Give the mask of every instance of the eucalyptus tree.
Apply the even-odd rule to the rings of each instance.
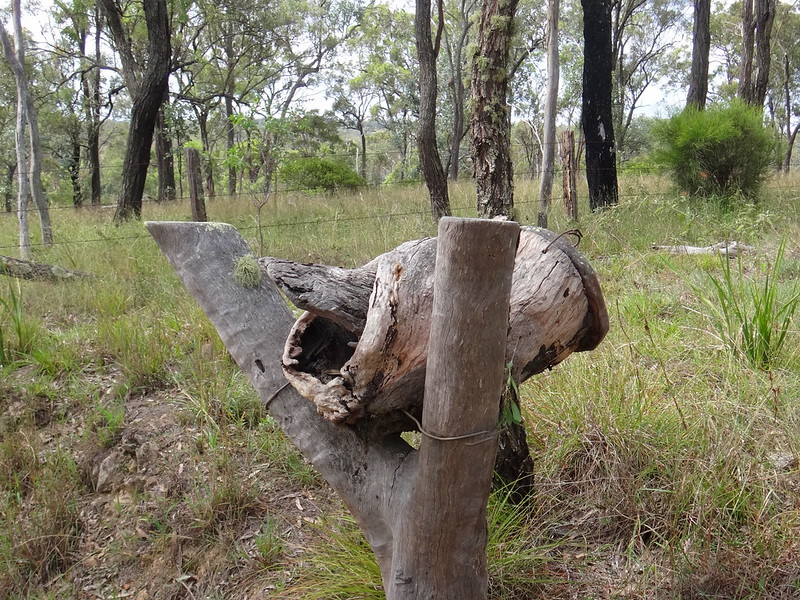
[[[646,91],[653,85],[675,73],[675,68],[681,66],[676,56],[675,44],[684,30],[683,3],[675,0],[612,0],[612,66],[613,70],[615,131],[618,151],[624,152],[626,133]]]
[[[436,118],[437,108],[438,82],[436,61],[441,47],[442,32],[444,27],[443,0],[437,0],[436,9],[436,33],[432,33],[432,5],[431,0],[416,0],[415,25],[415,38],[420,71],[419,80],[420,99],[417,136],[420,164],[429,193],[433,219],[437,222],[441,217],[450,215],[450,207],[446,173],[442,164],[437,144]]]
[[[367,130],[369,118],[377,96],[376,92],[364,79],[362,73],[351,78],[348,73],[335,77],[333,85],[329,89],[334,100],[333,109],[343,127],[357,132],[359,139],[358,171],[362,178],[367,178]]]
[[[190,103],[197,114],[204,150],[210,153],[213,137],[209,130],[217,119],[224,129],[229,194],[235,194],[242,164],[232,156],[238,152],[244,139],[254,140],[257,133],[260,137],[259,147],[266,153],[281,143],[274,139],[282,128],[272,126],[301,105],[304,89],[315,87],[321,74],[341,46],[358,28],[363,12],[360,0],[285,0],[269,3],[262,0],[252,3],[229,0],[214,1],[197,0],[191,16],[198,29],[186,42],[194,58],[177,77],[180,87],[179,100]],[[237,123],[248,124],[247,128],[237,127]]]
[[[142,0],[142,13],[135,12],[139,5],[123,4],[117,0],[97,0],[107,23],[121,66],[121,73],[132,102],[128,137],[123,165],[121,189],[114,218],[117,222],[141,217],[142,201],[157,117],[166,94],[168,78],[172,64],[169,17],[165,0]],[[134,43],[137,35],[147,37],[147,44],[144,48]],[[136,29],[143,19],[146,31],[144,35]]]
[[[711,0],[694,0],[692,61],[687,96],[686,105],[695,107],[701,110],[705,108],[707,98],[711,39],[710,28]]]
[[[28,87],[28,77],[25,70],[25,41],[21,25],[21,8],[19,0],[12,0],[12,13],[13,41],[6,31],[4,26],[0,23],[0,37],[5,57],[14,76],[16,91],[17,111],[16,115],[15,140],[17,155],[18,195],[18,212],[20,231],[20,251],[22,258],[27,258],[30,251],[30,242],[27,217],[28,193],[32,196],[39,213],[41,227],[42,243],[49,245],[53,243],[52,225],[41,179],[42,154],[37,115]]]
[[[360,27],[348,41],[348,50],[351,59],[344,64],[356,79],[364,94],[373,93],[374,99],[370,108],[370,116],[388,135],[390,142],[390,152],[399,156],[392,166],[390,177],[402,181],[409,173],[414,124],[419,105],[418,68],[414,43],[414,16],[405,10],[392,8],[385,4],[375,4],[365,10]]]
[[[443,96],[447,100],[445,114],[450,114],[449,153],[446,161],[448,176],[451,180],[458,180],[461,158],[461,144],[468,130],[467,123],[467,105],[468,89],[467,80],[469,43],[474,35],[472,33],[475,13],[479,4],[478,0],[453,0],[444,5],[443,16],[446,22],[442,32],[443,57],[446,59],[448,76]]]
[[[782,3],[777,6],[777,11],[772,38],[772,45],[774,56],[770,85],[768,91],[767,102],[770,118],[785,139],[785,151],[781,160],[781,170],[789,172],[794,146],[800,126],[800,12],[796,4],[791,5]]]
[[[763,107],[765,101],[769,80],[771,57],[770,46],[772,29],[776,11],[776,0],[743,0],[741,6],[742,30],[742,44],[739,74],[738,96],[746,102],[754,106]]]
[[[582,127],[586,145],[586,173],[589,192],[590,206],[593,211],[618,203],[616,149],[612,107],[613,42],[612,35],[612,0],[581,0],[583,8],[584,37]]]
[[[103,82],[102,71],[108,67],[108,62],[102,51],[102,21],[97,4],[89,0],[56,0],[50,12],[59,34],[52,49],[53,63],[62,66],[62,85],[77,89],[74,97],[79,99],[75,105],[68,106],[77,125],[85,127],[83,132],[75,131],[75,140],[84,147],[89,169],[90,189],[89,194],[92,205],[99,205],[102,201],[100,152],[101,140],[100,136],[102,123],[110,114],[110,109],[103,116],[103,109],[108,107],[101,97]],[[76,186],[81,184],[76,174],[82,169],[82,154],[74,150],[70,165],[75,198],[79,197]]]

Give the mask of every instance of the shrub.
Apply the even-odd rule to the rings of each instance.
[[[291,159],[280,169],[280,176],[284,183],[294,189],[301,189],[333,191],[339,189],[352,189],[366,184],[364,179],[349,167],[339,162],[325,158],[308,157]]]
[[[678,188],[694,197],[709,198],[714,197],[728,199],[739,194],[750,200],[755,197],[768,171],[774,163],[775,140],[772,132],[763,126],[761,112],[740,101],[734,101],[730,105],[712,107],[704,111],[690,108],[656,125],[654,132],[660,147],[658,154],[659,161],[671,171],[673,179]]]

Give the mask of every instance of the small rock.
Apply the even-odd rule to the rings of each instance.
[[[124,465],[127,461],[125,455],[115,450],[109,453],[100,463],[97,475],[96,492],[108,492],[112,489],[115,476],[117,476]]]

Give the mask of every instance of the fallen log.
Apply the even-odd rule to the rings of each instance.
[[[287,340],[282,361],[286,377],[300,393],[314,402],[319,413],[334,423],[355,424],[368,418],[372,428],[383,433],[410,429],[407,415],[421,415],[433,293],[433,278],[437,244],[435,237],[405,243],[360,268],[349,270],[269,258],[260,259],[264,272],[296,305],[308,311],[297,320]],[[567,241],[544,229],[523,227],[520,234],[513,274],[505,363],[517,384],[557,364],[573,352],[594,349],[608,330],[608,317],[596,276],[583,257]]]
[[[731,258],[735,258],[739,252],[753,251],[754,247],[736,241],[726,242],[717,243],[709,246],[700,247],[685,245],[670,246],[656,245],[652,246],[652,249],[666,252],[672,254],[685,254],[689,255],[704,254],[719,254]]]
[[[55,282],[71,280],[79,278],[90,277],[91,275],[81,271],[48,264],[38,263],[6,256],[0,255],[0,273],[9,276],[29,280]]]

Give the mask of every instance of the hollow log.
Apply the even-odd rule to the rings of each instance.
[[[406,243],[359,268],[350,270],[262,258],[262,268],[287,296],[307,312],[298,319],[287,340],[282,360],[286,377],[301,394],[314,401],[320,414],[334,423],[356,424],[366,419],[381,423],[385,432],[409,429],[404,414],[420,415],[429,339],[437,239],[429,238]],[[505,362],[518,383],[563,361],[571,352],[593,350],[608,330],[608,317],[597,277],[582,255],[562,238],[545,229],[524,227],[521,231],[514,264]]]

